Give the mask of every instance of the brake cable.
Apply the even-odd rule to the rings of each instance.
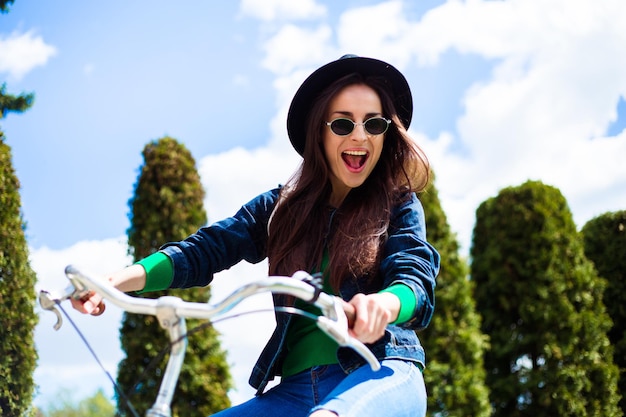
[[[68,313],[64,309],[59,301],[55,300],[56,305],[67,319],[87,348],[99,366],[113,386],[115,392],[123,401],[134,417],[141,417],[132,404],[129,397],[134,393],[149,372],[158,364],[168,351],[170,351],[172,346],[193,334],[206,328],[216,323],[250,314],[273,312],[281,312],[308,318],[314,321],[318,319],[318,316],[293,307],[280,307],[251,310],[217,318],[214,320],[208,320],[204,323],[198,325],[191,329],[174,341],[170,341],[149,363],[126,394],[120,388],[111,374],[105,367],[84,335]]]

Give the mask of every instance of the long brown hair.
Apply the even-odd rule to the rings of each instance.
[[[290,275],[299,270],[319,272],[324,250],[328,249],[329,260],[327,272],[334,291],[338,291],[341,283],[344,279],[364,278],[366,284],[376,277],[380,258],[380,249],[385,242],[392,208],[412,191],[420,192],[428,185],[430,171],[428,161],[424,153],[408,135],[398,116],[384,79],[377,77],[365,77],[355,73],[339,79],[323,91],[314,102],[307,119],[307,133],[302,162],[298,170],[283,189],[269,227],[268,254],[270,275]],[[392,120],[385,137],[381,156],[374,170],[362,185],[350,191],[339,208],[331,208],[328,202],[331,194],[330,171],[324,153],[322,140],[329,103],[344,87],[361,83],[376,91],[381,101],[384,116]]]

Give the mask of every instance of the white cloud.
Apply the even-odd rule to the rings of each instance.
[[[240,4],[240,12],[244,15],[253,17],[263,21],[286,20],[306,20],[318,18],[325,16],[327,12],[326,7],[318,3],[314,0],[301,0],[297,1],[287,0],[242,0]]]
[[[473,85],[466,93],[464,99],[465,112],[458,121],[458,136],[469,153],[463,158],[449,152],[436,154],[438,182],[446,210],[455,213],[450,217],[455,226],[465,230],[463,238],[465,245],[469,242],[469,230],[477,204],[505,186],[518,184],[528,179],[539,179],[560,189],[568,199],[577,202],[571,206],[578,222],[588,220],[576,215],[580,211],[602,211],[601,207],[590,210],[597,200],[582,198],[600,188],[610,189],[626,182],[626,167],[615,157],[626,152],[626,137],[601,138],[614,117],[619,97],[626,95],[626,58],[621,51],[626,43],[626,36],[619,22],[626,21],[626,4],[617,0],[601,4],[591,1],[511,1],[506,2],[449,2],[427,14],[413,31],[418,34],[441,34],[437,49],[415,50],[422,62],[437,63],[437,57],[449,49],[498,59],[491,79]]]
[[[296,168],[299,161],[294,151],[290,152],[290,156],[264,148],[253,150],[248,150],[241,148],[236,148],[223,153],[202,158],[199,164],[199,171],[207,194],[205,205],[210,222],[216,221],[232,215],[245,203],[261,193],[276,187],[280,184],[284,184]]]
[[[36,35],[31,31],[21,34],[13,33],[7,37],[0,35],[0,73],[7,73],[16,80],[20,80],[26,74],[36,67],[45,65],[51,57],[55,56],[57,52],[56,48],[45,43],[42,37]]]
[[[409,34],[412,24],[406,18],[402,1],[394,0],[395,1],[384,2],[371,6],[356,8],[348,10],[341,15],[337,29],[337,36],[338,48],[342,55],[347,53],[371,57],[384,60],[393,64],[400,69],[405,68],[410,58],[408,41],[410,42]]]
[[[331,28],[325,25],[321,25],[315,29],[305,29],[291,24],[287,24],[279,28],[273,36],[265,42],[264,47],[266,55],[262,63],[264,67],[276,74],[282,75],[291,73],[295,70],[301,68],[313,69],[318,63],[335,58],[336,54],[333,49],[328,46],[332,40],[332,32]]]

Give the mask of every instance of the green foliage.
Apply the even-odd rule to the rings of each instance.
[[[609,213],[606,213],[587,222],[582,229],[585,255],[594,263],[599,275],[607,281],[604,300],[607,307],[607,311],[613,322],[613,326],[608,333],[609,339],[615,350],[614,360],[616,365],[620,368],[619,392],[626,393],[626,210]],[[626,413],[626,399],[623,394],[619,404],[622,411]]]
[[[0,130],[0,376],[0,416],[23,416],[32,414],[31,405],[34,388],[33,374],[37,360],[33,332],[38,320],[34,310],[36,297],[34,289],[36,278],[34,271],[30,268],[28,249],[24,233],[25,226],[21,214],[21,202],[19,194],[19,183],[13,168],[10,147],[4,143],[4,134]]]
[[[6,85],[4,82],[0,87],[0,120],[4,118],[10,111],[19,113],[23,112],[32,106],[34,99],[34,94],[31,93],[27,94],[22,94],[18,96],[11,95],[6,93]],[[8,13],[9,7],[15,0],[0,0],[0,13]]]
[[[135,260],[141,259],[157,251],[164,242],[182,240],[207,222],[207,218],[203,203],[204,193],[193,157],[185,147],[172,138],[166,137],[150,143],[143,150],[144,163],[135,186],[135,196],[129,201],[131,226],[127,231],[129,242]],[[220,346],[217,332],[211,325],[191,335],[187,352],[172,406],[173,416],[206,416],[229,406],[228,392],[232,384],[224,352]],[[153,360],[168,343],[167,336],[154,317],[129,314],[124,314],[121,332],[122,349],[127,355],[118,366],[118,382],[124,392],[128,393]],[[150,407],[155,400],[162,373],[165,368],[166,356],[142,380],[136,391],[130,393],[130,401],[141,415]],[[152,292],[141,296],[153,298],[165,295],[174,295],[190,301],[207,302],[210,296],[209,288]],[[196,320],[188,320],[189,331],[201,323]],[[118,408],[124,413],[125,407],[122,400],[118,398]]]
[[[10,5],[15,1],[13,0],[0,0],[0,12],[3,13],[7,13],[9,10],[9,5]]]
[[[11,111],[15,112],[20,113],[26,110],[31,107],[34,101],[34,96],[32,93],[28,94],[22,94],[18,96],[9,95],[5,93],[6,88],[6,84],[2,84],[0,87],[0,119],[6,117],[7,113]]]
[[[483,353],[487,345],[487,338],[480,332],[480,320],[473,297],[473,284],[468,278],[468,267],[466,261],[459,256],[459,245],[451,231],[434,185],[431,185],[427,191],[419,196],[426,214],[428,240],[441,254],[441,270],[437,280],[435,314],[428,328],[419,335],[428,358],[424,376],[429,393],[428,402],[428,415],[433,416],[464,417],[474,417],[489,416],[491,412],[485,380],[485,373],[483,365]]]
[[[83,417],[87,416],[92,417],[113,417],[115,414],[115,407],[104,394],[101,390],[97,391],[93,396],[84,399],[77,403],[73,400],[71,391],[63,390],[57,394],[57,397],[54,402],[47,406],[45,410],[40,412],[38,417]]]
[[[485,355],[487,379],[496,416],[589,416],[606,417],[623,415],[618,408],[617,378],[618,371],[612,360],[613,353],[607,335],[611,323],[602,300],[605,285],[583,253],[582,243],[565,200],[558,189],[537,182],[529,181],[520,186],[507,188],[478,207],[473,237],[471,275],[476,287],[476,302],[483,319],[482,330],[490,336],[490,348]]]

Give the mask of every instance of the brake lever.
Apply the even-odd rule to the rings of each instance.
[[[74,293],[74,288],[72,283],[65,288],[61,294],[58,294],[44,290],[41,290],[39,294],[39,303],[42,308],[49,311],[53,312],[56,316],[56,322],[53,327],[55,330],[59,330],[63,323],[62,316],[58,308],[57,309],[57,304],[66,299],[72,296],[73,291]]]
[[[63,321],[62,316],[57,306],[57,304],[67,299],[71,298],[75,300],[78,300],[89,294],[89,289],[81,282],[78,279],[69,277],[70,283],[60,294],[49,292],[45,290],[41,290],[39,296],[39,304],[44,309],[53,312],[56,316],[56,322],[53,326],[54,329],[58,331],[62,327]]]

